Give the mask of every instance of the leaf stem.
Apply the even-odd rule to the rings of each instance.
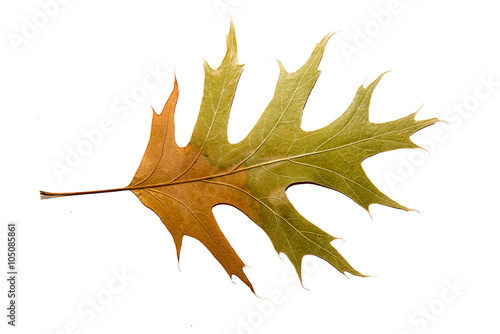
[[[53,193],[55,192],[40,191],[40,198],[43,199],[47,199],[61,197],[80,195],[93,194],[102,193],[115,192],[127,190],[131,190],[131,188],[127,187],[123,187],[125,188],[116,188],[100,190],[85,191],[75,192]]]

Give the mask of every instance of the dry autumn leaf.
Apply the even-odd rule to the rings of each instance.
[[[187,235],[199,240],[222,265],[230,276],[236,275],[253,290],[252,285],[243,271],[244,264],[226,239],[213,216],[212,209],[216,204],[228,204],[238,208],[267,233],[277,252],[286,254],[301,278],[301,260],[306,255],[314,255],[327,261],[342,273],[364,276],[348,263],[331,244],[335,238],[309,222],[295,209],[286,196],[285,190],[294,184],[307,183],[321,185],[343,193],[367,210],[372,203],[408,210],[379,191],[366,175],[361,165],[363,160],[379,153],[397,149],[419,147],[410,140],[410,136],[419,130],[435,123],[437,119],[415,121],[415,113],[393,121],[382,123],[369,122],[368,112],[371,96],[382,75],[366,87],[359,88],[350,107],[337,119],[319,130],[305,131],[300,127],[304,105],[319,75],[318,66],[331,33],[318,43],[306,63],[294,73],[288,73],[279,61],[280,73],[273,98],[254,127],[245,139],[235,144],[229,143],[227,136],[228,118],[242,68],[238,61],[234,27],[232,23],[227,38],[227,52],[220,66],[214,70],[205,62],[205,79],[203,96],[198,118],[189,144],[184,147],[177,146],[174,136],[174,112],[178,96],[177,80],[161,115],[153,112],[151,136],[141,163],[130,184],[123,188],[71,193],[53,193],[41,191],[42,198],[130,190],[148,207],[158,215],[172,235],[179,258],[183,236]]]

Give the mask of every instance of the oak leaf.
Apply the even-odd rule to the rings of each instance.
[[[253,287],[243,270],[244,264],[221,231],[212,212],[214,205],[229,204],[239,209],[267,233],[276,251],[287,256],[301,278],[301,263],[304,255],[314,255],[327,261],[342,273],[364,276],[350,265],[331,244],[335,238],[311,223],[296,210],[287,197],[285,190],[294,184],[307,183],[321,185],[343,193],[368,211],[370,204],[379,204],[405,210],[409,210],[381,192],[368,178],[360,164],[363,160],[382,152],[405,148],[419,148],[409,139],[414,132],[436,123],[437,118],[415,121],[415,113],[399,119],[383,123],[370,123],[368,113],[371,96],[383,74],[366,87],[360,86],[351,104],[339,118],[323,128],[312,131],[303,131],[300,126],[304,107],[319,74],[318,67],[331,34],[323,38],[315,47],[310,57],[302,67],[289,74],[278,60],[279,74],[274,95],[258,121],[246,138],[235,144],[229,143],[227,134],[229,114],[243,66],[238,63],[237,48],[234,28],[232,22],[227,39],[227,51],[219,67],[214,69],[204,62],[205,75],[204,90],[199,115],[189,143],[185,148],[177,146],[174,136],[174,112],[179,93],[176,79],[171,94],[160,115],[153,111],[150,139],[139,167],[130,184],[123,188],[73,193],[57,193],[41,192],[42,198],[91,193],[130,190],[149,208],[158,215],[173,237],[179,258],[183,236],[190,236],[200,241],[222,265],[230,276],[237,275],[253,292]]]

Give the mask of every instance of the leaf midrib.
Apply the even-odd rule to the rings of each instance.
[[[209,180],[231,175],[241,172],[260,167],[272,164],[319,154],[330,152],[368,141],[373,140],[377,140],[378,137],[386,136],[392,134],[407,131],[412,128],[421,126],[419,124],[415,124],[412,126],[396,131],[389,132],[367,138],[349,143],[336,147],[319,151],[314,151],[290,157],[285,157],[268,161],[253,165],[221,173],[201,177],[182,180],[178,180],[155,184],[135,186],[131,186],[101,190],[88,191],[64,193],[59,193],[41,192],[42,195],[53,196],[65,196],[115,192],[129,190],[137,190],[141,189],[163,187]]]

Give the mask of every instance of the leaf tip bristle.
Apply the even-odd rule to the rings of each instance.
[[[354,271],[347,270],[343,271],[339,271],[348,279],[350,279],[349,275],[346,274],[348,273],[354,276],[365,278],[375,277],[377,277],[373,275],[369,275],[363,274],[358,271],[354,269],[351,269]]]
[[[344,239],[340,237],[334,237],[334,240],[340,240],[344,242],[345,242],[345,239]]]
[[[371,203],[369,204],[365,207],[364,205],[363,207],[369,215],[370,218],[373,223],[373,220],[374,222],[373,217],[370,211],[370,205],[375,204],[377,203]]]
[[[385,75],[391,71],[389,70],[382,72],[378,77],[368,84],[366,86],[366,83],[368,79],[367,77],[364,79],[361,87],[364,89],[368,89],[371,86],[377,86],[378,84]]]
[[[360,274],[359,277],[366,278],[375,278],[378,276],[372,275],[370,275]]]
[[[429,156],[430,154],[429,149],[428,151],[425,147],[421,146],[418,146],[418,148],[424,150]]]
[[[240,277],[238,274],[234,273],[232,274],[230,274],[230,279],[232,283],[236,285],[236,283],[233,278],[234,277],[236,277],[244,283],[252,292],[255,296],[260,298],[256,293],[253,287],[253,286],[246,276],[243,273],[243,277]]]
[[[278,64],[280,72],[280,74],[288,74],[288,73],[285,68],[283,64],[280,59],[276,58],[274,58]]]
[[[235,49],[236,47],[236,36],[234,24],[234,23],[231,16],[230,19],[230,25],[229,32],[226,38],[227,45],[229,50],[231,48],[229,48],[231,44],[234,44]]]
[[[374,221],[373,217],[370,211],[368,209],[367,211],[368,213],[372,222]]]
[[[419,114],[417,113],[421,111],[424,105],[424,103],[422,103],[418,109],[414,112],[409,115],[412,115],[413,116],[413,120],[416,120],[416,115]]]
[[[299,281],[303,289],[304,289],[310,292],[311,290],[305,287],[303,283],[302,272],[298,273],[298,275]]]
[[[204,70],[208,70],[213,71],[213,69],[208,63],[204,57],[203,59],[203,64]]]
[[[383,72],[372,82],[372,84],[376,84],[377,85],[378,83],[386,74],[391,73],[391,70],[387,70]]]
[[[174,77],[173,88],[172,92],[178,94],[179,91],[178,82],[175,72],[174,73]]]
[[[255,297],[263,301],[264,301],[266,300],[267,299],[258,295],[254,292]]]
[[[337,33],[337,31],[332,31],[328,33],[327,33],[323,39],[320,43],[324,43],[322,42],[326,43],[324,44],[328,43],[328,42],[333,35]]]
[[[344,278],[350,279],[350,278],[346,273],[350,271],[343,270],[345,271],[339,270],[340,273],[346,277]],[[358,272],[357,272],[353,275],[358,275],[356,274],[362,275]]]

